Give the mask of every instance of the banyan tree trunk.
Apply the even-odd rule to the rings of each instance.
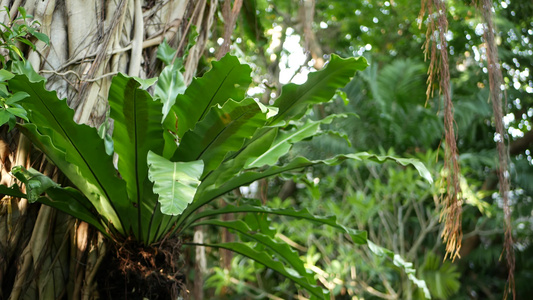
[[[0,6],[8,6],[12,15],[0,14],[0,22],[8,24],[17,17],[17,7],[23,6],[30,15],[41,23],[40,31],[50,36],[50,46],[36,40],[37,50],[24,49],[27,58],[38,72],[47,78],[47,88],[56,90],[60,98],[67,98],[70,106],[76,111],[75,118],[77,122],[97,126],[105,121],[108,108],[107,96],[112,76],[119,72],[143,78],[157,75],[159,66],[156,57],[157,47],[165,38],[182,56],[192,30],[199,32],[196,44],[189,52],[185,62],[185,79],[190,82],[203,52],[214,20],[218,0],[46,0],[2,0]],[[3,197],[0,204],[0,299],[96,299],[100,297],[96,284],[96,273],[109,246],[102,236],[86,224],[44,205],[30,204],[24,199]],[[8,174],[12,167],[18,165],[36,168],[60,181],[61,175],[26,139],[14,130],[8,133],[4,125],[0,130],[0,184],[11,185],[15,180]]]

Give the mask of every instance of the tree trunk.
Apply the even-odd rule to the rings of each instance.
[[[190,50],[185,62],[185,77],[188,82],[192,79],[205,46],[215,16],[218,0],[173,0],[161,1],[121,0],[68,0],[64,1],[48,0],[39,1],[3,0],[0,5],[9,7],[12,15],[0,14],[0,21],[8,24],[17,17],[17,8],[22,5],[29,14],[41,23],[40,31],[50,37],[50,46],[34,40],[38,50],[25,49],[27,58],[39,73],[47,78],[47,88],[56,90],[60,98],[65,98],[75,111],[76,122],[97,126],[105,122],[108,109],[107,96],[112,76],[119,72],[143,78],[157,74],[160,66],[156,59],[156,48],[165,38],[182,56],[192,30],[196,29],[199,34],[196,45]],[[95,276],[109,246],[104,238],[88,225],[46,206],[30,204],[24,199],[4,197],[0,205],[0,299],[99,299]],[[14,181],[9,172],[14,165],[37,168],[60,181],[62,177],[25,138],[14,131],[8,133],[5,125],[0,130],[0,184],[11,185]]]

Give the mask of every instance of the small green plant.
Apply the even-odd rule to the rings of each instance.
[[[10,79],[14,76],[9,70],[20,68],[20,63],[24,61],[24,57],[17,44],[22,43],[29,46],[35,51],[35,45],[30,41],[29,37],[35,37],[49,45],[49,38],[44,34],[37,31],[37,27],[41,24],[35,20],[28,23],[28,19],[33,17],[26,14],[24,7],[19,7],[18,10],[20,17],[16,18],[13,23],[8,25],[1,23],[2,28],[0,31],[0,48],[7,50],[7,59],[4,55],[0,55],[0,61],[1,65],[0,74],[0,126],[7,123],[10,131],[15,125],[17,116],[18,117],[28,121],[26,112],[18,102],[28,95],[23,92],[12,94],[6,89],[6,81]],[[10,10],[6,6],[4,10],[9,17],[10,15]],[[13,64],[17,65],[14,68]]]
[[[0,85],[0,126],[7,123],[9,126],[9,131],[15,126],[16,122],[16,116],[24,120],[29,121],[27,118],[27,113],[21,105],[16,103],[28,96],[25,92],[18,92],[14,94],[11,94],[6,90],[5,85]],[[4,70],[0,70],[0,75]]]
[[[23,7],[19,7],[18,10],[20,16],[15,19],[12,24],[8,24],[0,23],[3,28],[0,32],[0,47],[7,50],[9,59],[16,61],[25,59],[17,44],[19,43],[23,43],[35,50],[35,44],[30,41],[29,37],[34,37],[48,45],[49,43],[48,35],[38,32],[37,28],[41,24],[36,20],[29,22],[27,20],[33,18],[33,16],[27,14]],[[5,69],[8,60],[2,55],[0,55],[0,61]],[[4,10],[8,16],[12,15],[7,5]]]
[[[293,144],[319,134],[321,125],[332,121],[335,115],[316,121],[300,121],[311,105],[329,101],[337,89],[344,86],[356,72],[368,66],[364,58],[343,59],[334,55],[323,70],[311,74],[304,85],[287,84],[273,106],[266,106],[244,95],[251,82],[249,65],[241,64],[236,57],[227,55],[218,62],[203,77],[195,79],[185,91],[176,63],[164,69],[152,96],[146,89],[158,79],[143,80],[119,74],[113,79],[109,94],[110,117],[115,123],[111,143],[105,143],[96,129],[73,121],[74,112],[55,93],[45,89],[45,80],[27,69],[7,80],[9,89],[24,99],[15,101],[27,112],[27,122],[18,124],[19,129],[66,175],[74,187],[62,187],[35,170],[16,167],[12,172],[26,187],[25,197],[30,201],[50,205],[92,225],[113,241],[121,243],[130,238],[143,245],[152,245],[174,234],[179,235],[192,226],[207,225],[228,228],[250,242],[217,243],[204,246],[228,249],[250,258],[280,273],[308,291],[313,298],[325,299],[327,293],[317,285],[313,274],[306,269],[298,254],[286,244],[278,242],[268,228],[268,218],[256,218],[256,223],[237,220],[224,222],[216,218],[220,215],[228,213],[273,214],[289,216],[331,226],[348,235],[355,244],[368,244],[375,253],[388,256],[412,275],[412,267],[390,252],[367,241],[365,232],[347,228],[337,223],[335,217],[316,217],[305,210],[271,209],[253,201],[244,201],[239,205],[230,205],[217,209],[201,208],[230,191],[263,178],[319,164],[334,165],[346,160],[392,160],[404,165],[413,165],[426,179],[431,180],[429,173],[421,163],[415,160],[360,153],[341,155],[323,160],[310,160],[299,156],[283,164],[280,160],[291,148]],[[1,188],[2,193],[21,196],[17,186]],[[112,155],[119,157],[116,169]]]

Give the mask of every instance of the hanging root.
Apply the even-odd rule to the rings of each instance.
[[[481,0],[477,2],[477,7],[483,16],[485,22],[484,27],[484,35],[487,54],[487,64],[489,77],[490,93],[493,106],[493,111],[495,122],[496,132],[499,138],[496,140],[499,157],[499,163],[500,167],[498,171],[500,195],[503,199],[505,237],[504,242],[504,248],[508,269],[508,284],[505,290],[504,298],[507,299],[510,290],[513,295],[513,299],[516,299],[514,275],[515,261],[512,232],[511,215],[508,196],[510,187],[508,165],[508,153],[505,141],[506,136],[503,125],[502,96],[502,75],[498,58],[498,51],[494,35],[495,30],[492,18],[492,0]]]

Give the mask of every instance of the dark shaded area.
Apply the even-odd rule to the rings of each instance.
[[[185,277],[177,266],[180,255],[181,242],[177,239],[164,241],[161,245],[146,247],[130,240],[121,245],[117,245],[108,252],[97,275],[97,280],[101,299],[126,299],[130,300],[155,299],[175,299],[186,290],[185,283]]]

